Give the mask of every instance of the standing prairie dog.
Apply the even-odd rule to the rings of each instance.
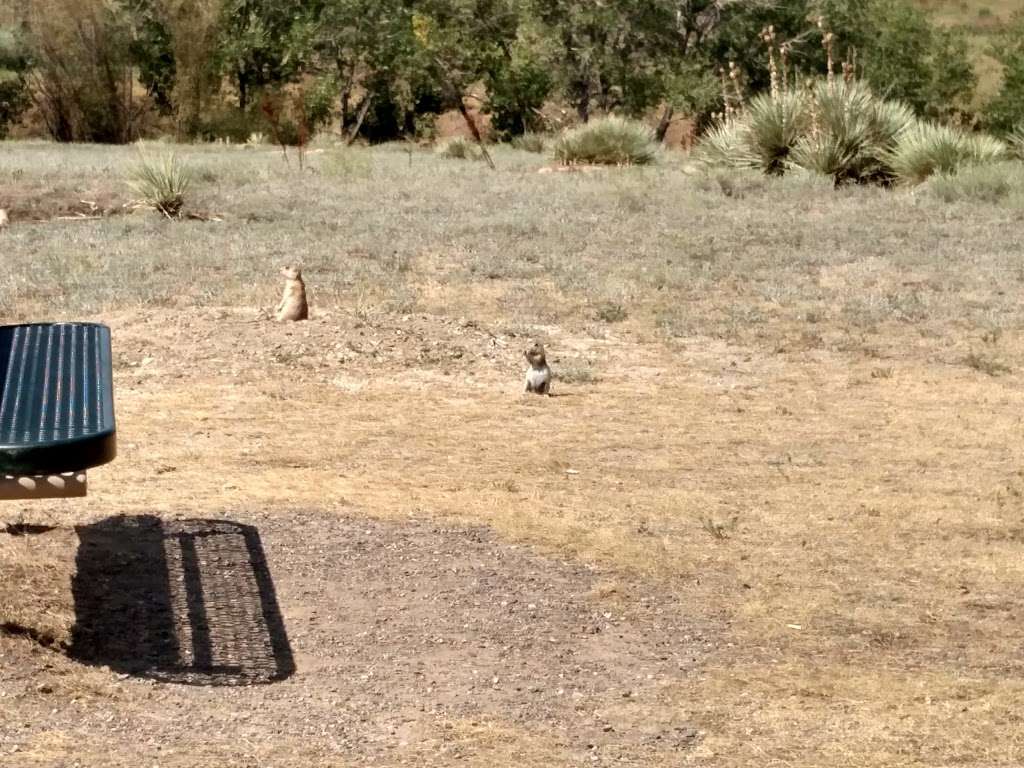
[[[7,211],[4,209],[0,208],[0,230],[6,229],[9,225],[9,217]]]
[[[305,288],[300,269],[296,267],[287,266],[282,268],[280,273],[286,280],[282,299],[275,311],[275,317],[277,321],[296,321],[308,319],[308,306]]]
[[[547,364],[545,348],[540,342],[536,342],[532,347],[523,353],[530,365],[526,375],[526,392],[544,395],[548,395],[553,374]]]

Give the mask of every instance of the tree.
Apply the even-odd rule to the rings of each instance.
[[[303,0],[225,0],[221,10],[218,53],[223,72],[233,79],[237,88],[239,108],[244,111],[248,108],[253,91],[269,84],[278,84],[294,78],[301,70],[304,58],[308,52],[309,10]]]
[[[118,143],[131,140],[134,111],[132,100],[133,79],[129,54],[130,12],[126,6],[112,0],[47,0],[33,6],[28,38],[32,53],[31,90],[52,138],[61,141],[84,141]]]
[[[674,70],[673,54],[687,37],[678,33],[674,4],[666,0],[609,0],[600,4],[588,0],[534,0],[532,10],[541,21],[549,27],[558,45],[555,69],[562,91],[573,106],[581,122],[587,122],[594,107],[604,112],[621,109],[631,114],[637,114],[660,100],[665,92],[666,75]]]
[[[130,50],[131,59],[139,70],[139,79],[162,112],[170,112],[172,108],[172,95],[175,83],[176,65],[170,32],[161,13],[156,0],[129,0],[127,6],[132,24]]]
[[[331,74],[337,81],[340,124],[343,135],[347,134],[366,114],[372,104],[386,104],[392,101],[391,92],[395,79],[403,77],[407,70],[414,46],[412,8],[402,0],[321,0],[316,9],[316,18],[310,35],[316,70]]]
[[[992,47],[992,54],[1003,65],[1003,81],[1000,91],[985,108],[985,121],[991,129],[1005,134],[1024,125],[1024,12],[1020,12],[1013,17],[1007,28]]]
[[[159,22],[168,32],[173,62],[173,84],[170,99],[177,117],[179,133],[189,135],[197,132],[219,87],[218,52],[220,11],[219,3],[208,0],[160,0],[156,10]]]
[[[969,58],[966,39],[962,31],[938,29],[930,20],[927,14],[905,0],[865,0],[861,2],[846,0],[824,0],[822,11],[827,27],[835,33],[840,58],[856,50],[856,61],[863,76],[881,96],[906,102],[919,113],[938,118],[948,118],[965,109],[976,80]]]

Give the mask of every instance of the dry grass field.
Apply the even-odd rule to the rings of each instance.
[[[1011,165],[913,190],[836,189],[810,178],[707,175],[672,156],[656,167],[539,174],[544,157],[497,148],[497,170],[404,147],[315,151],[303,172],[269,149],[178,147],[197,177],[185,209],[217,220],[168,220],[125,208],[134,149],[0,143],[0,206],[12,210],[12,228],[0,234],[2,320],[96,319],[112,326],[120,457],[92,473],[88,499],[0,507],[0,667],[0,767],[151,766],[1019,766],[1024,761],[1024,453],[1020,440],[1024,407],[1024,170]],[[279,265],[301,262],[311,292],[312,320],[284,326],[257,319],[277,298]],[[556,377],[551,399],[522,395],[523,350],[534,337],[546,342]],[[254,637],[277,620],[254,602],[271,581],[286,640]],[[213,685],[199,658],[203,633],[222,676],[254,685]],[[187,601],[187,557],[200,574],[206,614]],[[161,676],[143,656],[179,649]],[[142,646],[134,642],[151,624],[171,629]],[[146,602],[150,590],[164,594],[162,614]]]

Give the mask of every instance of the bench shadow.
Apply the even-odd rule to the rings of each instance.
[[[92,524],[75,527],[80,541],[72,587],[76,619],[69,650],[70,657],[89,664],[104,665],[117,672],[175,683],[198,685],[244,685],[282,681],[295,671],[294,660],[257,528],[225,520],[188,519],[164,521],[153,515],[114,516]]]

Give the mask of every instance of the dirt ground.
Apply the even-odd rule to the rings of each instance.
[[[546,159],[496,148],[497,172],[400,147],[324,151],[301,176],[274,153],[210,147],[179,148],[198,176],[191,206],[220,220],[171,222],[144,212],[104,216],[131,202],[122,182],[133,156],[122,148],[19,145],[0,156],[0,197],[19,212],[1,238],[0,307],[6,321],[59,317],[101,320],[112,327],[120,456],[91,474],[88,498],[0,507],[0,767],[423,766],[1019,766],[1023,764],[1024,460],[1020,447],[1024,360],[1019,188],[996,202],[947,201],[932,190],[831,189],[808,180],[696,174],[682,165],[581,174],[538,174]],[[276,271],[287,258],[304,264],[314,305],[310,322],[283,326],[257,318],[281,290]],[[548,345],[556,379],[551,399],[522,394],[523,350],[536,336]]]
[[[193,765],[649,765],[750,764],[751,754],[718,752],[735,735],[781,746],[806,737],[815,749],[802,764],[825,764],[832,728],[874,728],[860,718],[892,718],[870,748],[887,748],[885,764],[942,764],[950,743],[900,730],[900,713],[873,712],[872,685],[922,686],[907,704],[933,708],[941,690],[968,710],[1016,696],[1021,626],[996,620],[1021,608],[1008,574],[972,568],[986,550],[1019,547],[1020,524],[963,540],[958,564],[934,562],[935,577],[900,562],[924,544],[900,522],[906,515],[883,499],[931,473],[932,494],[917,511],[955,537],[970,524],[945,518],[960,481],[913,437],[923,429],[948,430],[966,415],[907,372],[872,377],[876,368],[822,353],[796,360],[720,348],[674,347],[629,338],[581,339],[550,331],[554,367],[591,363],[587,383],[560,383],[552,399],[521,395],[518,338],[433,316],[363,317],[341,311],[288,327],[259,321],[236,309],[139,311],[112,317],[121,456],[94,474],[88,500],[3,510],[9,525],[36,525],[27,535],[0,535],[0,559],[9,571],[0,595],[9,626],[0,640],[0,766]],[[994,416],[1019,402],[1022,392],[981,380],[958,397],[986,406],[969,418],[988,427],[959,434],[963,470],[1005,460],[992,451]],[[818,575],[820,586],[787,596],[786,561],[796,551]],[[831,547],[829,538],[856,539],[884,525],[892,532],[864,552]],[[793,714],[786,736],[759,731],[774,708]],[[787,688],[795,667],[815,669],[822,688]],[[914,582],[933,579],[950,591],[915,605]],[[760,511],[727,507],[727,495],[754,489]],[[864,478],[852,503],[842,477],[852,464]],[[752,430],[748,414],[770,412],[777,428]],[[259,553],[209,538],[239,539],[247,526]],[[799,521],[791,512],[794,497],[820,514]],[[189,578],[201,584],[199,605],[186,605]],[[195,536],[189,577],[182,530]],[[199,626],[205,627],[205,660],[195,657]],[[963,372],[932,368],[931,377],[965,379]],[[682,518],[673,505],[700,506],[707,508]],[[751,530],[770,519],[771,542]],[[808,699],[828,715],[809,721]],[[858,620],[860,605],[882,611]],[[167,615],[153,613],[162,593]]]
[[[436,522],[447,513],[417,504],[415,487],[430,487],[432,477],[408,477],[405,490],[390,477],[377,489],[347,478],[367,448],[377,462],[410,448],[377,424],[396,392],[455,409],[476,391],[538,422],[534,444],[465,445],[497,467],[516,454],[542,460],[538,470],[574,480],[545,446],[545,410],[584,395],[564,385],[561,397],[532,402],[520,394],[516,339],[502,339],[475,327],[424,316],[373,320],[322,316],[307,324],[282,327],[225,309],[202,313],[144,312],[113,320],[121,457],[95,473],[89,500],[6,512],[10,531],[0,535],[0,559],[19,565],[2,594],[7,615],[17,615],[21,577],[46,598],[49,623],[38,627],[39,604],[21,606],[38,624],[10,622],[1,638],[0,696],[7,701],[0,725],[0,765],[376,765],[478,763],[629,765],[673,764],[700,739],[699,730],[671,695],[716,645],[724,622],[719,611],[695,607],[621,569],[582,561],[502,538],[484,526]],[[250,526],[265,555],[270,604],[255,596],[253,559],[242,548],[208,543],[219,536],[239,538],[237,526]],[[509,479],[490,492],[514,496],[527,506],[549,503]],[[196,606],[188,606],[188,589],[197,589],[207,658],[196,658]],[[199,543],[190,577],[179,530],[192,531]],[[331,415],[295,403],[325,394]],[[269,614],[279,612],[280,636],[275,638]],[[367,499],[358,501],[342,495],[343,485]],[[349,421],[363,421],[347,439]]]

